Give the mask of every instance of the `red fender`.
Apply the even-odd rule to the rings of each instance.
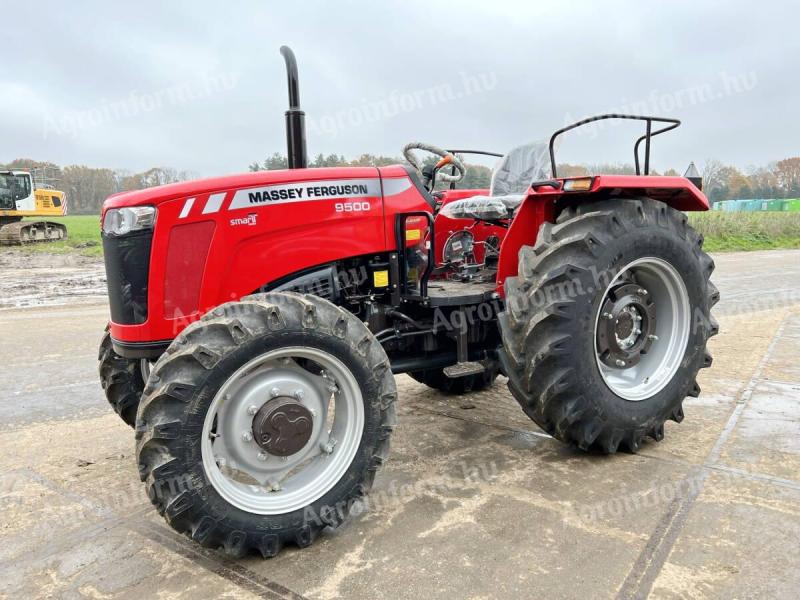
[[[504,297],[504,284],[507,277],[516,276],[518,271],[518,254],[522,246],[535,244],[541,224],[545,222],[555,222],[558,201],[569,197],[570,203],[588,202],[605,198],[651,198],[662,202],[678,210],[687,211],[709,211],[709,202],[705,195],[685,177],[663,176],[600,175],[594,176],[589,190],[577,192],[566,192],[553,185],[530,188],[512,223],[502,243],[498,265],[497,292]]]

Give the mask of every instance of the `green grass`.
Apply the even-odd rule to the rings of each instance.
[[[690,224],[705,236],[704,248],[708,251],[734,251],[763,250],[785,248],[800,248],[800,212],[780,212],[728,213],[719,211],[711,211],[703,213],[689,213]],[[66,224],[68,232],[68,239],[60,242],[34,244],[23,247],[25,252],[74,253],[96,257],[103,256],[100,235],[99,216],[89,215],[87,216],[71,216],[47,219]]]
[[[703,213],[688,213],[690,224],[705,237],[704,249],[708,251],[740,251],[800,248],[800,213],[790,212],[744,212],[728,213],[720,211],[710,211]]]
[[[21,249],[26,252],[41,252],[57,254],[74,253],[86,256],[98,257],[102,256],[102,245],[100,235],[100,224],[98,215],[77,215],[62,217],[41,217],[44,219],[66,225],[68,238],[62,241],[30,244],[23,246],[13,246],[12,248]],[[24,220],[39,220],[31,217]]]

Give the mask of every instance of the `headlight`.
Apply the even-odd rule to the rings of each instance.
[[[155,207],[149,206],[141,206],[137,207],[127,207],[115,209],[109,209],[105,215],[102,228],[103,233],[118,236],[127,234],[134,231],[146,229],[152,229],[154,223],[156,211]]]

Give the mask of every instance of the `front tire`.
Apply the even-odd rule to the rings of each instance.
[[[596,448],[611,454],[622,446],[635,453],[646,436],[663,440],[665,420],[683,420],[682,400],[688,395],[696,396],[701,392],[696,380],[698,369],[712,365],[705,342],[719,330],[709,311],[720,296],[709,279],[715,264],[702,249],[702,238],[688,224],[685,215],[655,200],[603,200],[563,210],[556,223],[543,223],[535,246],[520,249],[518,275],[505,281],[506,311],[499,316],[504,345],[500,355],[511,391],[529,417],[555,438],[583,449]]]
[[[119,355],[114,351],[109,332],[106,330],[101,341],[98,357],[99,362],[98,366],[101,384],[108,402],[114,410],[127,425],[134,427],[138,407],[145,385],[147,371],[143,365],[148,363],[139,360],[127,359]]]
[[[275,556],[285,544],[308,547],[324,527],[340,525],[352,507],[371,487],[376,471],[388,455],[390,435],[395,421],[395,384],[385,352],[362,322],[350,313],[318,297],[284,292],[253,296],[218,307],[182,332],[153,368],[137,417],[136,437],[140,476],[146,484],[150,499],[171,526],[205,546],[222,549],[236,557],[256,550],[266,557]]]

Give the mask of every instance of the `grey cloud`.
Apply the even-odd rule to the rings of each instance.
[[[117,3],[98,2],[15,5],[13,23],[6,21],[4,58],[0,67],[0,162],[23,156],[65,164],[75,163],[139,170],[154,165],[168,165],[206,175],[243,171],[250,162],[284,148],[283,113],[286,107],[285,76],[278,46],[292,45],[299,59],[303,107],[315,124],[338,122],[334,134],[321,127],[309,133],[309,151],[357,156],[362,153],[397,155],[406,141],[423,140],[446,146],[471,146],[502,151],[518,143],[544,137],[567,120],[644,103],[685,122],[682,128],[658,141],[653,150],[656,168],[677,167],[712,157],[739,165],[760,164],[796,153],[798,86],[794,76],[800,43],[793,29],[800,9],[786,2],[554,2],[546,4],[523,2],[239,2]],[[629,161],[633,128],[625,125],[571,138],[561,148],[563,158],[572,162]],[[464,94],[462,75],[490,75],[494,84],[476,93]],[[374,113],[374,106],[407,96],[416,99],[410,109]],[[436,91],[447,85],[461,96],[436,100]],[[739,77],[756,82],[731,91],[730,80]],[[233,84],[208,86],[208,78]]]

